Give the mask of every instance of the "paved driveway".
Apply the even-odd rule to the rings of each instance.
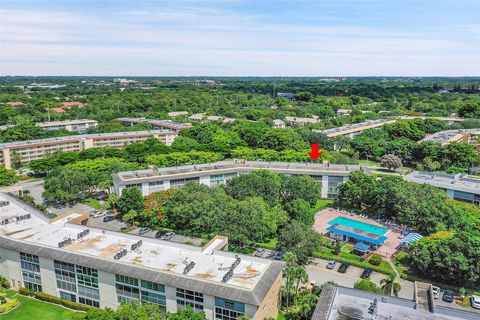
[[[333,270],[326,269],[327,260],[319,259],[313,259],[311,263],[306,268],[310,281],[314,281],[318,284],[322,284],[329,281],[333,281],[339,285],[347,287],[353,288],[355,282],[361,280],[360,276],[364,270],[362,269],[351,265],[345,274],[336,272],[341,263],[338,263]],[[399,297],[409,299],[413,299],[413,283],[408,281],[401,280],[400,285],[401,283],[402,288],[399,294]],[[369,280],[373,281],[378,287],[381,280],[388,276],[377,272],[373,272]]]

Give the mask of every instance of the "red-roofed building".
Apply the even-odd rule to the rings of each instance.
[[[62,113],[66,112],[63,108],[57,107],[59,108],[49,108],[49,110],[57,113]]]
[[[20,101],[14,101],[16,102],[11,102],[1,103],[4,104],[12,106],[23,106],[26,104]]]
[[[72,101],[74,102],[63,102],[63,108],[70,108],[74,106],[83,107],[84,105],[83,103],[76,101]]]

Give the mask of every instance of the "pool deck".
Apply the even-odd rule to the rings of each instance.
[[[387,258],[389,258],[395,253],[400,242],[400,233],[390,229],[372,219],[367,218],[363,218],[358,215],[344,212],[330,208],[326,208],[316,213],[314,227],[315,231],[322,235],[326,235],[328,233],[327,228],[331,225],[328,223],[338,217],[342,217],[361,222],[366,223],[384,228],[389,230],[385,235],[387,238],[383,245],[376,250],[375,253]]]

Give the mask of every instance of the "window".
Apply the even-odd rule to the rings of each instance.
[[[79,297],[79,303],[84,304],[90,306],[96,307],[98,308],[100,306],[98,301],[96,301],[89,299],[81,297]]]
[[[245,305],[242,303],[224,299],[215,297],[215,320],[233,320],[237,319],[245,313]]]
[[[59,295],[61,299],[70,300],[68,301],[76,302],[76,295],[74,294],[69,293],[61,291],[60,290]]]
[[[210,178],[210,185],[212,186],[222,184],[224,184],[224,177],[221,173],[220,175],[211,175]]]
[[[199,178],[197,177],[191,177],[193,178],[188,178],[174,179],[170,180],[170,185],[172,188],[177,187],[183,186],[185,184],[189,182],[199,183]]]
[[[57,288],[77,293],[76,286],[74,283],[72,283],[59,280],[57,280]]]
[[[148,281],[144,280],[141,280],[141,287],[149,290],[161,292],[165,292],[165,288],[164,285]]]
[[[116,274],[116,281],[117,283],[121,283],[136,286],[138,286],[138,279],[137,279],[130,277]]]
[[[116,285],[116,289],[117,295],[120,295],[133,298],[135,299],[139,299],[139,289],[135,287],[130,286],[117,283]]]
[[[42,286],[37,284],[28,282],[24,282],[24,287],[32,291],[39,292],[43,291],[42,290]]]
[[[89,287],[98,288],[98,273],[97,269],[79,266],[77,264],[76,269],[77,284]]]
[[[78,289],[78,294],[87,297],[97,299],[99,299],[99,290],[97,289],[81,286],[79,284]]]
[[[162,306],[166,306],[166,299],[164,295],[142,290],[141,293],[141,302],[144,303],[153,303]]]
[[[38,291],[42,291],[40,269],[39,260],[38,256],[20,252],[20,266],[22,270],[22,274],[23,282],[24,287],[30,290],[40,292]]]
[[[343,183],[343,177],[331,176],[329,176],[328,179],[328,197],[331,198],[337,198],[338,194],[338,190],[337,188],[339,184]]]
[[[203,294],[201,293],[177,288],[176,290],[177,302],[177,307],[180,308],[184,308],[187,306],[191,306],[194,311],[199,311],[203,310],[203,301],[204,303]]]

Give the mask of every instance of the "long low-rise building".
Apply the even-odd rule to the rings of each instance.
[[[177,132],[171,131],[150,130],[152,131],[120,132],[95,134],[75,135],[62,137],[4,143],[0,144],[0,163],[7,168],[11,168],[14,163],[25,164],[33,160],[40,159],[47,155],[59,150],[67,152],[70,151],[79,151],[90,148],[100,148],[105,147],[122,148],[126,145],[131,143],[144,141],[149,138],[156,138],[167,145],[171,145],[177,136]]]
[[[180,187],[189,182],[194,182],[211,186],[219,184],[224,184],[231,178],[244,173],[249,173],[256,170],[267,170],[271,172],[289,175],[306,175],[311,176],[318,181],[322,183],[322,197],[327,198],[335,198],[338,193],[337,189],[338,185],[348,180],[350,172],[355,171],[367,171],[367,168],[356,165],[327,165],[311,163],[295,163],[234,160],[235,161],[224,161],[206,164],[191,165],[165,168],[150,167],[150,169],[116,173],[112,175],[113,179],[113,187],[116,194],[121,195],[123,189],[134,187],[140,188],[144,197],[154,192]]]
[[[473,129],[467,129],[449,130],[437,132],[429,135],[419,142],[429,141],[437,143],[443,145],[447,145],[454,142],[458,142],[469,143],[475,145],[480,145],[480,128]]]
[[[219,235],[202,247],[198,247],[89,227],[85,225],[89,215],[69,214],[50,220],[46,219],[42,213],[6,194],[0,194],[0,274],[8,278],[12,287],[16,289],[23,287],[94,307],[107,307],[115,309],[122,303],[129,301],[137,301],[156,304],[164,311],[172,312],[190,306],[196,311],[204,311],[209,319],[232,320],[244,315],[252,319],[276,318],[278,313],[283,262],[236,254],[228,252],[228,239]]]
[[[91,128],[97,127],[98,122],[94,120],[84,119],[73,119],[75,120],[51,121],[34,123],[38,126],[46,130],[64,130],[74,132],[83,132]],[[15,126],[13,125],[4,125],[0,126],[0,130],[4,130],[8,128]]]
[[[471,203],[480,206],[480,179],[469,176],[463,173],[453,175],[442,173],[422,172],[416,171],[405,176],[405,180],[412,182],[423,184],[428,184],[436,187],[445,190],[450,198],[460,201]]]
[[[177,132],[183,129],[190,128],[193,126],[189,123],[179,123],[173,122],[169,120],[161,120],[141,118],[135,118],[126,117],[122,118],[118,118],[113,120],[114,122],[118,122],[125,126],[132,126],[139,123],[146,123],[151,124],[154,130],[169,131],[175,131]]]

